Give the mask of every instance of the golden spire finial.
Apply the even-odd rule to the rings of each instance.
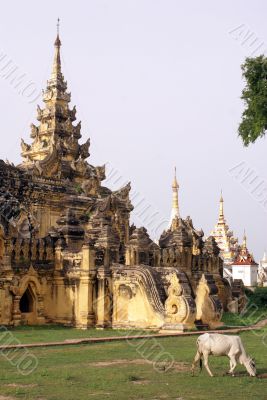
[[[224,219],[224,202],[223,198],[222,191],[221,189],[220,203],[219,212],[219,219],[222,219],[220,220]]]
[[[243,248],[247,248],[247,241],[246,232],[244,228],[243,242],[243,246],[242,244]]]
[[[58,17],[57,22],[57,36],[59,36],[60,20]]]
[[[180,218],[179,208],[178,193],[179,186],[177,181],[176,172],[176,168],[175,166],[174,175],[174,179],[172,185],[172,207],[171,216],[169,224],[169,228],[170,227],[172,226],[172,222],[174,218]]]
[[[58,17],[57,22],[57,35],[56,40],[54,44],[55,46],[59,48],[61,46],[61,42],[59,36],[60,20]]]
[[[172,188],[177,189],[179,188],[179,186],[177,182],[176,171],[176,165],[174,168],[174,178],[172,186]]]
[[[55,52],[54,57],[52,74],[52,78],[55,79],[59,78],[61,75],[61,65],[60,50],[61,42],[59,36],[60,19],[58,17],[57,22],[57,36],[54,44],[55,48]]]

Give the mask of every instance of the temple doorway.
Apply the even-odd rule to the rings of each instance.
[[[21,319],[23,324],[35,324],[38,322],[37,315],[37,311],[36,296],[31,287],[29,285],[28,287],[22,296],[20,300],[19,307],[21,314]]]
[[[27,287],[27,289],[21,298],[20,303],[20,309],[21,313],[27,313],[32,312],[33,308],[33,298],[31,294],[29,289]]]

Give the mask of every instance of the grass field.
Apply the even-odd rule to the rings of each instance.
[[[21,343],[52,342],[56,342],[71,339],[76,339],[94,337],[123,336],[134,333],[132,331],[124,330],[116,330],[110,329],[100,330],[94,329],[83,330],[55,325],[46,325],[44,326],[20,326],[10,330],[16,339],[18,339]],[[260,320],[267,319],[267,310],[262,308],[258,310],[251,310],[243,315],[228,313],[224,313],[222,320],[226,326],[244,326],[256,323]],[[150,334],[154,332],[150,330],[148,331],[138,331],[142,334]]]
[[[125,336],[133,332],[129,330],[124,330],[106,329],[100,330],[93,328],[84,330],[61,326],[59,325],[45,325],[43,326],[22,326],[10,329],[15,338],[19,340],[23,344],[27,343],[46,342],[54,342],[63,341],[71,339],[75,339],[95,337]],[[138,331],[142,334],[150,334],[154,332],[150,330],[148,331]]]
[[[234,314],[229,312],[225,312],[222,317],[222,321],[225,325],[230,326],[245,326],[254,324],[262,320],[267,319],[267,307],[262,307],[260,308],[256,306],[252,305],[251,304],[243,313],[239,314]]]
[[[231,398],[237,400],[267,400],[267,378],[250,378],[245,372],[244,367],[238,367],[236,377],[222,376],[229,368],[228,358],[210,358],[210,366],[216,377],[210,378],[204,370],[201,374],[197,371],[197,376],[191,377],[190,366],[195,353],[195,346],[196,336],[190,337],[164,338],[157,340],[164,351],[174,356],[175,364],[168,370],[158,372],[151,361],[157,355],[148,356],[155,339],[150,339],[143,342],[137,340],[128,343],[124,341],[109,343],[62,347],[40,348],[29,351],[38,358],[38,368],[28,376],[23,376],[1,355],[0,360],[0,400],[26,399],[43,400],[86,400],[90,399],[101,400],[105,399],[118,400],[126,399],[135,400],[147,399],[154,400],[166,399],[193,400],[221,400]],[[264,339],[267,345],[267,329],[253,332],[245,332],[241,334],[242,339],[248,352],[255,357],[259,374],[267,374],[267,348],[263,343]],[[49,334],[40,329],[34,333],[40,342],[40,336]],[[71,331],[62,329],[60,333],[62,339],[64,335],[69,335]],[[74,330],[78,333],[88,336],[88,332]],[[22,335],[23,329],[14,331]],[[106,333],[98,331],[102,335]]]

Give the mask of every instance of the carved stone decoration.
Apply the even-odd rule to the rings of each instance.
[[[218,291],[218,296],[221,302],[224,311],[229,311],[228,306],[228,305],[232,300],[232,290],[230,285],[227,279],[223,278],[218,274],[214,276],[215,283],[217,287]]]
[[[119,266],[114,266],[112,275],[113,285],[113,327],[117,327],[154,328],[161,328],[164,323],[164,319],[165,311],[157,290],[154,278],[148,268],[150,267],[135,267],[123,268]]]
[[[158,245],[151,240],[145,228],[141,227],[142,228],[137,228],[132,231],[129,241],[126,247],[126,251],[127,255],[128,265],[136,265],[140,264],[151,265],[156,265],[158,260],[160,251]]]
[[[136,295],[137,289],[135,284],[127,282],[123,283],[119,283],[114,285],[114,308],[113,313],[114,325],[122,325],[123,321],[127,324],[131,324],[131,303],[133,303],[132,299]]]
[[[88,158],[90,155],[89,151],[90,143],[90,139],[88,139],[82,146],[81,144],[79,150],[80,156],[83,160],[84,159]]]
[[[222,315],[223,310],[222,305],[217,295],[218,291],[213,278],[212,275],[203,274],[198,284],[196,292],[196,307],[197,309],[196,320],[205,325],[206,323],[210,328],[214,328],[222,325],[220,322]]]
[[[66,213],[61,216],[57,221],[59,234],[64,238],[67,245],[70,251],[80,250],[82,246],[84,238],[84,230],[76,216],[73,210],[68,209]]]
[[[26,143],[25,143],[23,139],[21,139],[21,147],[23,154],[29,152],[31,148],[31,146]]]
[[[167,288],[168,296],[165,302],[165,308],[166,314],[165,323],[172,324],[186,324],[186,327],[193,326],[195,318],[195,309],[196,308],[192,307],[193,300],[191,296],[186,295],[185,291],[182,284],[177,276],[175,272],[169,274],[166,278],[169,283],[168,290]]]

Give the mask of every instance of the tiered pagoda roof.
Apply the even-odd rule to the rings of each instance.
[[[233,265],[249,265],[247,266],[254,265],[258,265],[255,261],[253,255],[248,251],[247,244],[247,238],[245,233],[244,232],[243,242],[240,251],[235,260],[233,263]]]
[[[239,251],[238,239],[234,237],[233,232],[229,228],[226,222],[224,214],[224,200],[221,194],[219,212],[219,217],[218,222],[215,227],[211,234],[215,239],[221,251],[220,252],[221,257],[224,259],[224,264],[230,265],[233,262]]]
[[[67,90],[67,83],[64,79],[61,69],[61,59],[60,54],[61,42],[58,34],[54,44],[55,48],[53,66],[50,78],[47,82],[47,86],[43,93],[44,108],[37,107],[37,119],[40,125],[31,124],[31,137],[34,141],[29,145],[22,140],[21,144],[23,161],[19,168],[28,172],[35,176],[41,176],[65,179],[84,185],[86,180],[87,186],[82,189],[89,194],[93,194],[97,192],[101,181],[105,179],[105,167],[94,167],[85,160],[89,157],[90,138],[83,144],[78,144],[81,137],[81,121],[74,125],[76,118],[76,107],[70,108],[71,95]]]

